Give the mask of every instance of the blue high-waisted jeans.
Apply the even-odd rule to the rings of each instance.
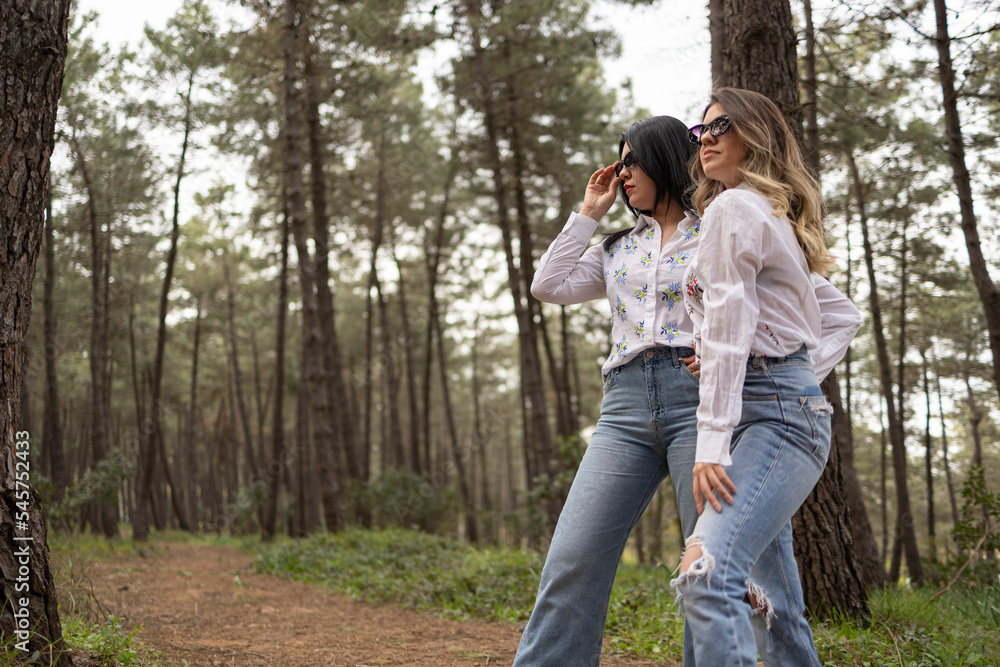
[[[732,463],[726,471],[736,488],[733,506],[723,503],[721,513],[707,505],[686,544],[700,546],[702,555],[671,583],[683,600],[686,624],[685,639],[691,638],[697,666],[756,667],[758,648],[767,663],[785,665],[819,665],[809,626],[798,612],[778,630],[773,617],[770,632],[762,638],[759,623],[755,627],[747,597],[748,585],[775,614],[779,614],[773,590],[783,578],[792,594],[791,602],[801,610],[801,593],[797,568],[792,557],[791,519],[821,477],[828,456],[831,436],[830,408],[817,383],[805,349],[779,359],[750,358],[743,390],[741,420],[733,434]]]
[[[605,378],[601,415],[568,495],[548,551],[533,611],[520,642],[514,666],[580,667],[599,664],[606,617],[615,574],[628,537],[665,476],[671,476],[684,537],[691,535],[698,517],[692,491],[692,472],[694,464],[699,383],[680,360],[693,354],[692,349],[663,347],[645,351],[631,362],[611,370]],[[764,553],[751,579],[766,595],[772,613],[753,616],[753,625],[761,640],[760,652],[767,666],[813,664],[801,661],[780,661],[802,645],[813,651],[811,633],[805,641],[784,641],[801,637],[803,604],[800,586],[791,547],[791,524]],[[694,665],[694,644],[685,624],[684,665]]]

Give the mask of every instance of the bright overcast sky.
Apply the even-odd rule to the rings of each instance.
[[[596,0],[593,14],[599,23],[606,22],[622,36],[623,54],[621,59],[607,63],[607,80],[613,83],[631,77],[636,102],[653,113],[673,115],[692,125],[707,98],[710,88],[709,42],[706,1],[660,0],[652,7],[630,8],[608,0]],[[114,44],[129,43],[134,46],[141,40],[145,23],[160,29],[182,4],[182,0],[77,0],[78,11],[98,11],[99,17],[95,33],[98,40]],[[220,3],[212,3],[217,9]]]

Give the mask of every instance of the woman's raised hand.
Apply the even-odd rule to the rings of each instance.
[[[617,190],[620,180],[615,174],[615,164],[599,169],[592,174],[587,186],[580,214],[599,221],[610,209],[614,203],[617,195]]]

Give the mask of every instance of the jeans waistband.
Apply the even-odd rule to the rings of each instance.
[[[695,355],[695,351],[689,347],[654,346],[640,351],[633,359],[622,365],[615,368],[619,369],[659,359],[670,359],[677,364],[683,363],[681,359]]]
[[[787,355],[778,357],[773,356],[755,355],[750,355],[747,365],[749,369],[765,369],[772,366],[788,362],[803,362],[807,364],[811,363],[807,347],[803,345],[797,350]]]

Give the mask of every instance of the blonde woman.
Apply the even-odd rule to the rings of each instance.
[[[701,146],[694,168],[698,185],[691,201],[702,217],[700,249],[685,273],[685,304],[695,327],[695,348],[700,366],[698,431],[692,487],[699,518],[686,546],[678,577],[672,582],[683,602],[697,665],[757,666],[757,650],[751,616],[755,608],[767,607],[767,590],[754,590],[755,566],[768,549],[785,554],[768,560],[785,564],[783,578],[798,591],[800,579],[791,554],[791,520],[823,472],[830,446],[830,408],[819,387],[809,357],[820,344],[822,312],[809,275],[825,273],[833,263],[824,243],[819,187],[804,167],[799,146],[777,107],[763,95],[726,87],[713,93],[701,123],[690,129],[690,139]],[[775,652],[798,656],[791,664],[819,666],[809,625],[802,621]]]

